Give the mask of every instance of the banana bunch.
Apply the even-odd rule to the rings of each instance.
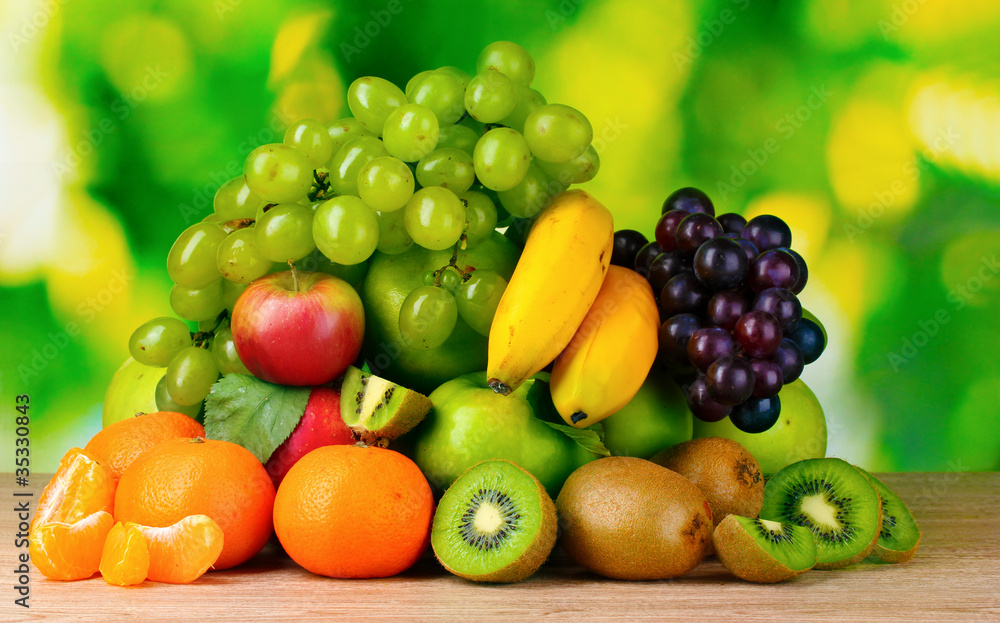
[[[551,376],[551,395],[556,408],[564,420],[572,426],[582,428],[604,419],[624,407],[640,389],[654,362],[658,348],[659,313],[651,286],[640,274],[619,266],[611,266],[594,303],[568,346],[557,358]]]
[[[495,313],[489,336],[487,378],[490,386],[496,393],[508,394],[555,359],[568,345],[597,297],[610,263],[614,236],[612,215],[606,208],[583,190],[570,190],[556,196],[540,215],[530,231],[523,252]]]

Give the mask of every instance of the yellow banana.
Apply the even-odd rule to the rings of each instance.
[[[556,359],[551,378],[551,395],[557,410],[568,424],[582,428],[604,419],[624,407],[638,392],[653,365],[658,349],[659,314],[652,289],[646,279],[634,271],[618,266],[611,266],[597,297],[569,345]]]
[[[571,190],[556,196],[540,215],[530,231],[521,257],[497,308],[489,335],[487,376],[490,387],[496,392],[505,395],[516,389],[522,382],[544,368],[567,346],[597,296],[610,262],[614,235],[612,214],[585,191]]]

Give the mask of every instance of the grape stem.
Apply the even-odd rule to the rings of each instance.
[[[441,287],[441,276],[447,269],[452,268],[458,272],[463,282],[467,281],[472,276],[472,271],[465,271],[457,265],[457,258],[460,247],[464,249],[467,241],[467,237],[464,231],[460,239],[453,248],[453,252],[448,264],[434,271],[434,286]]]
[[[255,219],[251,218],[242,218],[240,219],[234,219],[220,224],[226,233],[231,233],[235,231],[255,225]]]
[[[192,341],[193,345],[205,348],[209,346],[216,332],[228,317],[228,310],[223,310],[216,319],[216,322],[212,329],[207,331],[199,331],[191,333]]]
[[[311,189],[308,195],[309,201],[315,201],[325,199],[330,190],[331,186],[329,179],[329,172],[318,170],[314,170],[313,175],[315,182],[315,189]]]

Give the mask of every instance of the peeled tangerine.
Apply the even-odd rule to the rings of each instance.
[[[191,515],[168,527],[160,528],[120,522],[113,527],[107,537],[100,560],[100,570],[107,583],[123,586],[137,584],[147,579],[158,582],[181,584],[192,582],[202,576],[217,560],[222,550],[223,542],[223,533],[220,527],[207,515]]]
[[[658,348],[659,313],[652,289],[647,280],[634,271],[618,266],[610,266],[596,299],[567,347],[556,359],[551,378],[551,393],[556,409],[568,424],[581,429],[604,419],[623,408],[639,391],[654,362]]]

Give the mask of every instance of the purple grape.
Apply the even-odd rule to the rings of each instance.
[[[746,254],[748,261],[752,263],[757,257],[759,253],[755,245],[749,241],[738,237],[733,239],[739,244]]]
[[[741,431],[752,434],[762,433],[773,427],[780,415],[781,408],[779,395],[767,398],[752,398],[733,408],[730,414],[730,421]]]
[[[715,361],[708,369],[706,373],[706,384],[709,397],[719,403],[726,406],[735,406],[745,401],[751,396],[755,383],[754,373],[749,363],[737,357],[728,355]]]
[[[761,253],[750,265],[748,272],[748,283],[754,291],[759,293],[769,288],[780,288],[791,289],[796,283],[799,277],[798,268],[794,259],[790,254],[782,250],[775,249]]]
[[[688,274],[693,272],[691,256],[676,250],[662,253],[655,258],[649,268],[648,279],[655,293],[661,292],[667,281],[680,274]]]
[[[746,219],[741,215],[734,213],[726,213],[716,217],[725,232],[728,234],[734,234],[738,237],[741,236],[744,229],[747,223]]]
[[[670,317],[662,324],[659,330],[659,355],[662,362],[686,366],[689,362],[687,351],[688,343],[695,332],[702,328],[702,322],[696,315],[688,313],[681,313]]]
[[[778,320],[781,325],[783,333],[787,333],[794,329],[802,317],[802,307],[797,297],[787,289],[779,288],[771,288],[761,292],[756,298],[752,309],[769,312]]]
[[[670,279],[661,291],[659,300],[662,310],[670,316],[682,313],[693,313],[702,315],[712,294],[698,280],[693,274],[680,274]]]
[[[687,403],[693,415],[704,422],[715,422],[723,419],[731,412],[731,407],[724,406],[711,398],[708,393],[705,375],[699,375],[688,387],[686,391]]]
[[[779,348],[774,353],[771,360],[779,366],[782,372],[782,382],[787,385],[798,379],[802,372],[805,364],[803,354],[796,343],[789,339],[785,339],[781,341]]]
[[[742,293],[736,290],[723,290],[713,295],[709,301],[707,308],[707,317],[711,323],[728,330],[732,330],[740,317],[751,310],[750,302]]]
[[[826,345],[826,339],[820,327],[813,321],[807,318],[803,318],[787,337],[798,346],[802,353],[804,364],[809,365],[818,359],[824,350]]]
[[[755,383],[752,396],[758,398],[766,398],[772,396],[777,395],[783,384],[783,380],[781,368],[775,363],[767,359],[761,359],[755,358],[750,360],[750,364],[755,376]]]
[[[713,203],[707,195],[699,189],[691,187],[685,187],[672,192],[664,202],[661,210],[661,214],[674,210],[682,210],[688,212],[708,213],[710,216],[715,214]]]
[[[678,224],[675,236],[678,249],[686,252],[693,253],[705,242],[717,237],[722,237],[724,233],[720,224],[712,216],[702,213],[691,213]]]
[[[689,360],[694,366],[703,371],[707,370],[712,363],[724,356],[730,355],[733,347],[733,338],[727,330],[717,327],[706,327],[695,332],[688,343],[687,350]]]
[[[643,234],[634,230],[624,229],[615,232],[611,262],[612,265],[622,266],[631,269],[635,268],[635,262],[636,256],[639,250],[649,242]]]
[[[790,247],[792,239],[791,232],[787,224],[778,217],[771,215],[763,215],[751,219],[746,225],[742,233],[743,237],[753,243],[761,252],[782,247]]]
[[[737,342],[744,352],[751,357],[758,358],[768,357],[775,353],[781,343],[783,335],[779,321],[771,314],[765,311],[753,310],[740,317],[734,329],[734,336]]]
[[[675,234],[679,223],[691,213],[683,210],[672,210],[663,214],[658,221],[654,233],[657,242],[664,251],[669,251],[677,249]]]
[[[743,250],[739,244],[724,237],[717,237],[702,244],[695,254],[693,264],[694,272],[698,279],[711,290],[716,291],[733,288],[739,285],[745,278],[749,263]]]
[[[791,289],[792,292],[797,295],[803,291],[808,281],[808,267],[803,257],[791,248],[783,248],[783,250],[790,254],[795,260],[799,270],[799,276],[795,284]]]
[[[663,251],[655,241],[654,241],[646,244],[640,248],[636,255],[634,263],[634,269],[638,272],[643,272],[643,274],[648,275],[649,266],[655,258]]]

